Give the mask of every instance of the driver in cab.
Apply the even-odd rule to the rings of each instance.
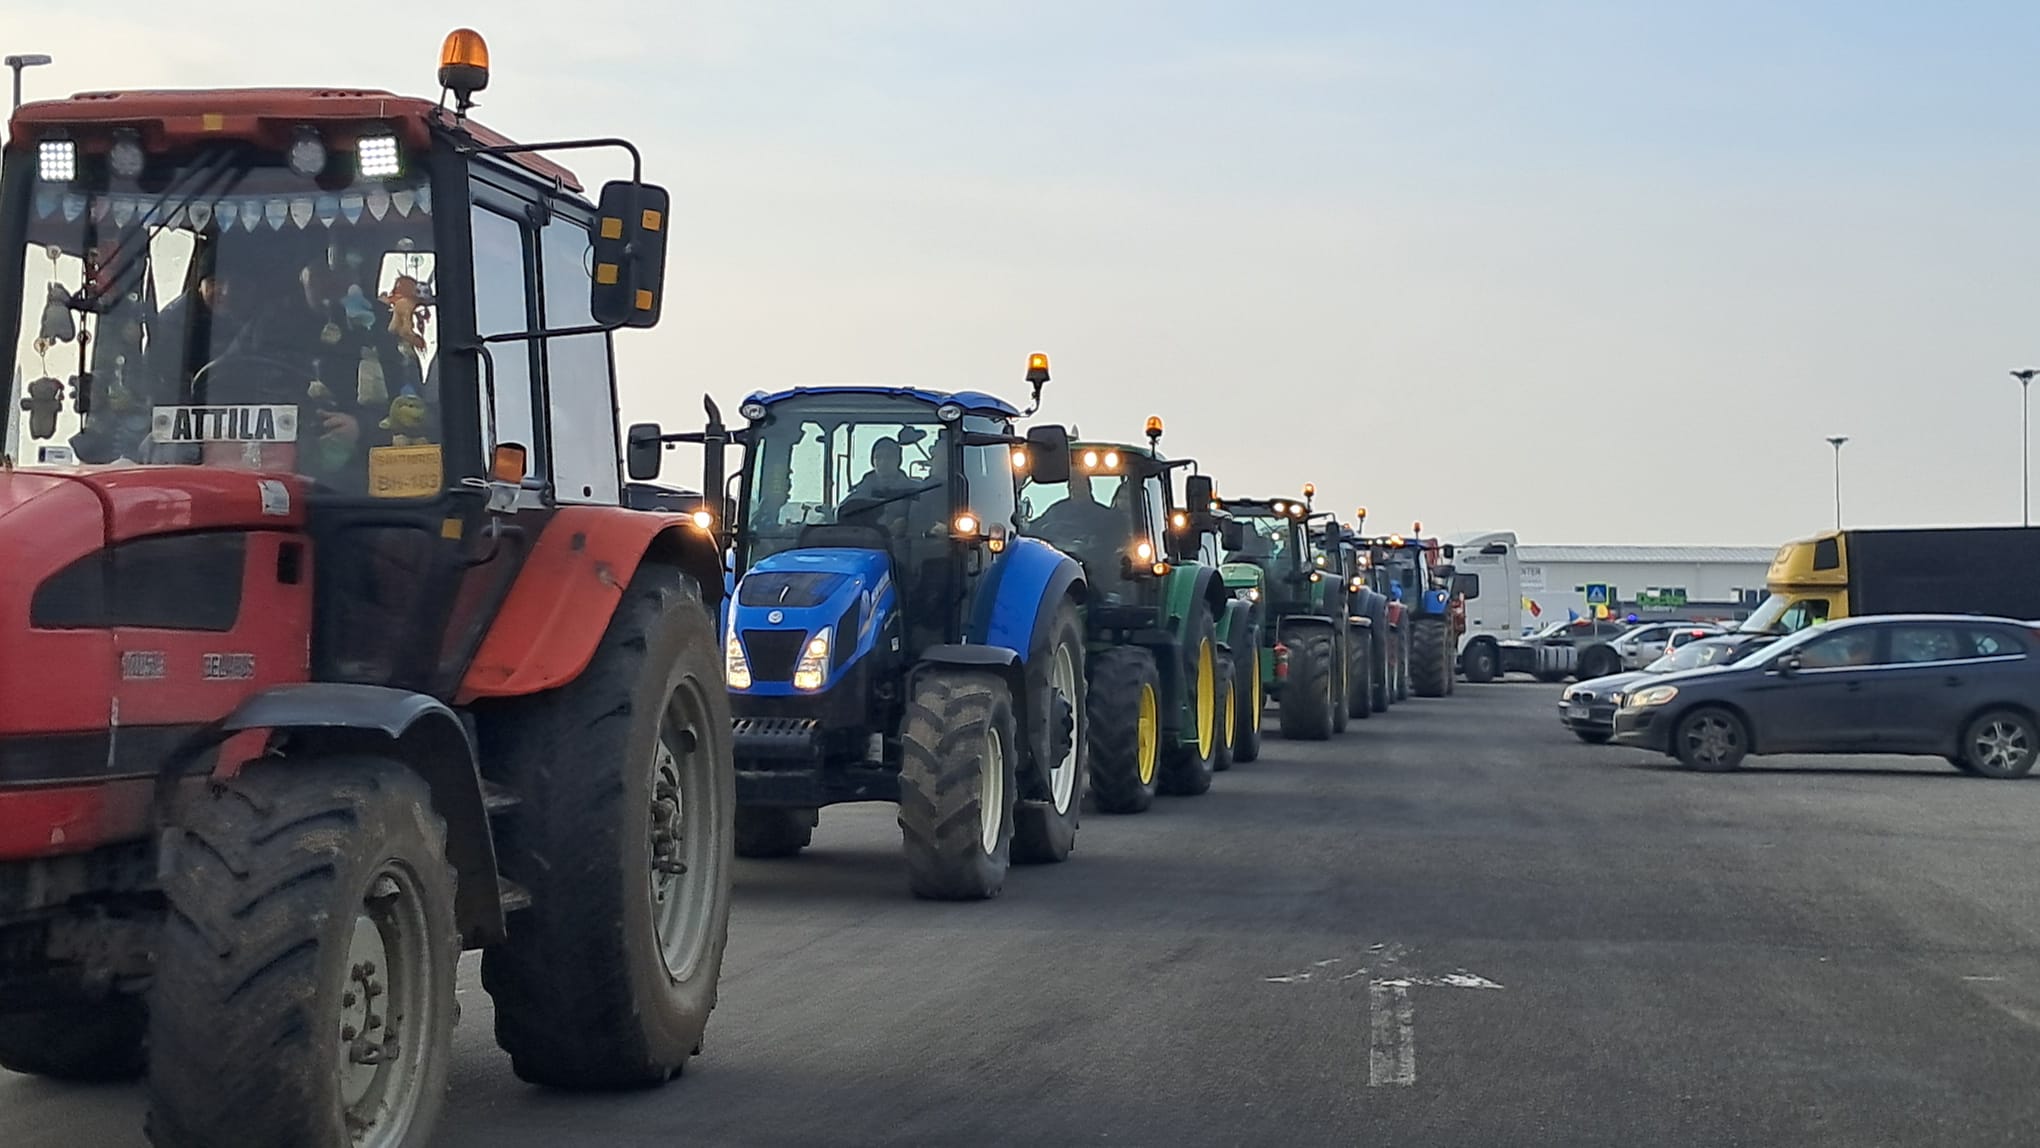
[[[870,455],[870,471],[854,485],[846,498],[846,502],[875,502],[912,490],[916,485],[902,468],[902,449],[898,441],[891,437],[881,437],[873,444]]]

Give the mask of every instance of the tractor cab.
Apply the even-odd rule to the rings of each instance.
[[[1223,512],[1241,524],[1237,547],[1229,547],[1227,562],[1252,564],[1261,571],[1270,608],[1277,612],[1315,613],[1324,604],[1326,584],[1337,585],[1337,544],[1327,542],[1326,526],[1331,516],[1312,511],[1309,501],[1298,499],[1227,499],[1222,501]]]

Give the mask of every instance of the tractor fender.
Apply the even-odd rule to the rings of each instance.
[[[708,608],[719,613],[726,583],[718,544],[683,515],[592,506],[560,508],[549,517],[465,674],[456,699],[462,705],[479,698],[524,696],[565,685],[587,668],[624,592],[640,564],[648,560],[672,565],[694,579]]]
[[[1253,613],[1252,604],[1242,599],[1230,598],[1219,618],[1219,643],[1228,651],[1244,648],[1251,628]]]
[[[1035,715],[1028,692],[1026,666],[1019,652],[1015,648],[971,643],[932,645],[923,650],[918,661],[908,672],[907,693],[910,698],[917,687],[919,677],[932,668],[973,669],[991,672],[1006,682],[1013,707],[1016,726],[1021,731],[1033,731]]]
[[[1315,614],[1292,614],[1280,616],[1277,620],[1278,633],[1280,628],[1293,626],[1312,627],[1320,627],[1328,631],[1336,632],[1339,628],[1333,619]]]
[[[1443,616],[1449,613],[1448,592],[1440,589],[1431,589],[1423,592],[1421,612],[1427,616]]]
[[[1088,594],[1081,564],[1042,540],[1020,537],[1009,539],[1006,549],[986,572],[986,583],[980,587],[969,631],[971,644],[1017,652],[1017,662],[1024,666],[1043,631],[1052,623],[1056,608],[1065,597],[1081,603]]]
[[[295,746],[311,753],[356,751],[394,757],[421,776],[429,786],[435,809],[446,822],[448,860],[457,872],[456,919],[462,935],[474,943],[498,939],[506,935],[495,854],[476,749],[467,726],[449,707],[428,695],[380,686],[344,683],[307,683],[274,687],[247,699],[219,723],[218,737],[265,732],[272,744],[278,734],[289,735]],[[259,757],[248,764],[258,768],[286,768],[291,753],[269,766]],[[241,762],[222,759],[223,769],[247,768]]]

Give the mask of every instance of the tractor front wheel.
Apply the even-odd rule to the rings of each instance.
[[[651,1086],[672,1079],[698,1051],[716,998],[730,909],[736,808],[728,695],[722,679],[713,617],[692,580],[672,568],[646,564],[627,587],[589,666],[570,684],[534,698],[507,702],[483,716],[483,755],[522,802],[498,821],[498,860],[504,877],[530,891],[533,903],[510,919],[508,939],[484,952],[481,981],[495,1002],[495,1036],[521,1080],[554,1087],[589,1089]]]
[[[1282,687],[1279,718],[1282,737],[1293,740],[1327,740],[1333,735],[1334,683],[1336,674],[1334,643],[1331,633],[1322,627],[1284,627],[1280,640],[1288,651],[1288,673]]]
[[[1245,648],[1234,650],[1236,715],[1233,749],[1233,761],[1242,764],[1257,761],[1261,746],[1261,723],[1265,702],[1260,670],[1261,629],[1255,626],[1248,629]]]
[[[912,893],[930,900],[983,900],[1000,893],[1011,862],[1020,750],[1009,688],[1004,679],[983,671],[938,669],[922,672],[912,692],[903,731],[898,818]]]
[[[1105,650],[1091,661],[1087,700],[1090,796],[1099,812],[1114,814],[1138,813],[1149,808],[1158,789],[1161,728],[1159,675],[1151,654],[1145,649],[1123,646]]]
[[[1349,718],[1363,720],[1373,717],[1373,658],[1371,633],[1363,630],[1351,630],[1348,635],[1350,655],[1347,703]]]
[[[455,976],[460,946],[453,915],[455,879],[445,857],[445,831],[425,780],[398,763],[369,757],[259,766],[215,788],[163,838],[166,913],[150,1007],[148,1136],[159,1146],[364,1144],[386,1148],[425,1145],[445,1097],[456,1009]]]
[[[1442,618],[1418,618],[1412,631],[1411,674],[1413,692],[1419,697],[1440,698],[1449,694],[1454,668],[1447,627]]]
[[[775,859],[793,857],[811,844],[814,829],[818,823],[818,811],[813,809],[748,806],[738,806],[734,816],[735,856],[754,859]]]
[[[1392,636],[1387,630],[1385,620],[1376,618],[1376,628],[1371,633],[1369,644],[1370,658],[1370,705],[1375,713],[1385,712],[1390,708],[1393,693],[1391,659],[1389,647]]]
[[[93,1002],[57,1006],[0,1017],[0,1069],[70,1082],[92,1083],[129,1080],[141,1076],[146,1067],[145,1041],[148,1018],[146,1007],[139,996],[124,995]]]
[[[1200,796],[1211,789],[1219,752],[1220,728],[1229,675],[1221,675],[1215,629],[1208,608],[1200,604],[1194,607],[1186,629],[1182,650],[1185,663],[1181,677],[1184,695],[1178,710],[1189,723],[1188,728],[1181,729],[1165,755],[1160,788],[1165,795]]]

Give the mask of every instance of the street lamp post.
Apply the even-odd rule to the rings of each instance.
[[[2022,388],[2022,525],[2031,527],[2030,501],[2030,384],[2036,376],[2040,374],[2040,369],[2029,368],[2010,372],[2013,377],[2021,382]]]
[[[1842,510],[1840,460],[1841,447],[1849,440],[1847,436],[1830,436],[1825,440],[1834,448],[1834,493],[1836,517],[1836,528],[1838,532],[1842,527]]]
[[[23,54],[21,55],[9,55],[4,58],[4,64],[12,73],[12,108],[18,109],[22,101],[22,71],[26,68],[51,64],[53,58],[45,54]]]

